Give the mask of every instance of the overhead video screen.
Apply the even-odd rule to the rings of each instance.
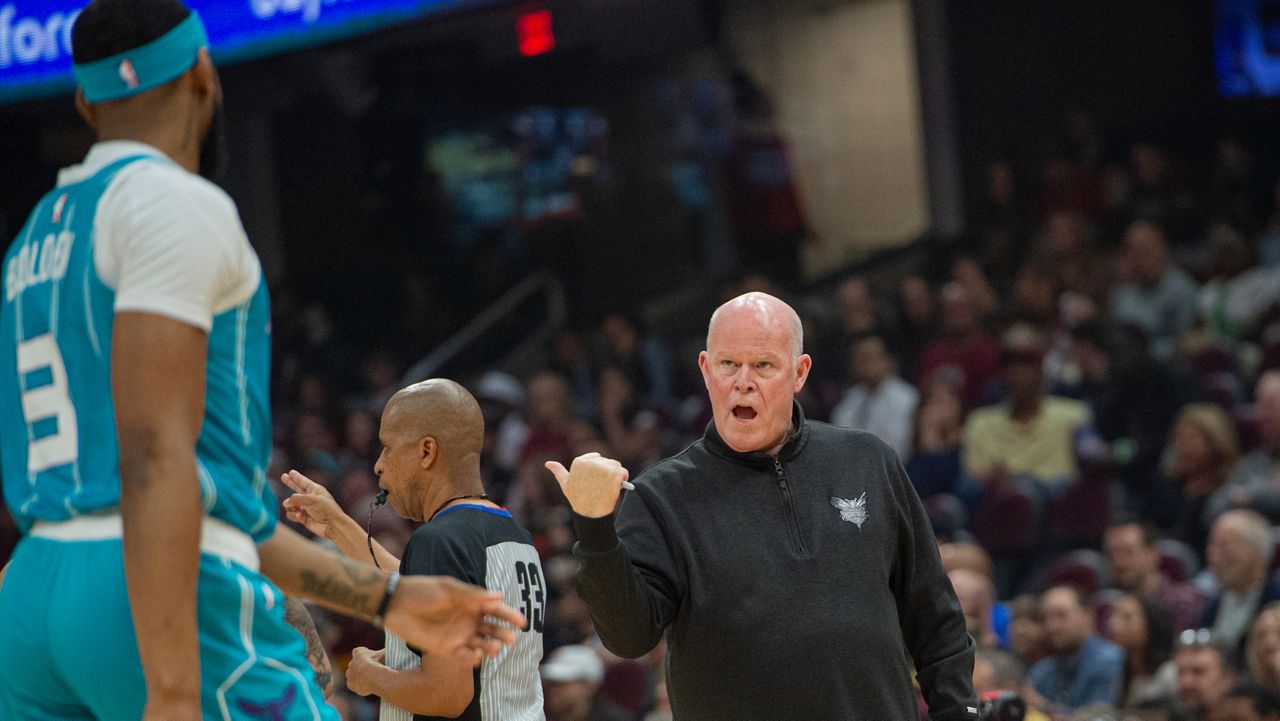
[[[206,24],[215,61],[224,64],[264,57],[353,36],[415,18],[457,8],[491,4],[497,0],[188,0],[187,4],[199,12]],[[69,92],[75,87],[71,71],[71,28],[86,0],[0,0],[0,104]]]
[[[1215,9],[1214,62],[1219,93],[1225,97],[1269,97],[1280,95],[1280,0],[1218,0]]]

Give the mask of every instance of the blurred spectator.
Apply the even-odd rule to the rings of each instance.
[[[1104,440],[1111,445],[1113,458],[1125,483],[1131,507],[1144,514],[1153,514],[1159,525],[1166,527],[1174,522],[1176,503],[1170,503],[1170,496],[1177,496],[1160,485],[1159,461],[1169,435],[1170,426],[1178,410],[1189,397],[1187,388],[1191,383],[1149,356],[1145,335],[1137,326],[1088,320],[1073,330],[1072,352],[1081,375],[1081,396],[1090,408],[1093,426]]]
[[[951,266],[951,280],[966,289],[981,319],[989,319],[995,316],[999,308],[999,296],[978,259],[971,256],[961,256]]]
[[[343,425],[342,442],[337,454],[338,465],[344,470],[370,468],[382,448],[378,438],[378,419],[372,414],[363,410],[353,410],[346,415]]]
[[[907,381],[915,382],[919,380],[915,375],[923,349],[934,342],[939,332],[937,302],[934,292],[928,281],[918,275],[910,275],[902,280],[898,287],[897,299],[896,328],[888,336],[891,347],[899,361],[899,367]]]
[[[1280,269],[1255,267],[1253,248],[1240,230],[1224,223],[1212,225],[1207,234],[1209,258],[1208,279],[1199,292],[1199,313],[1201,320],[1212,336],[1233,341],[1255,336],[1260,321],[1274,310],[1280,299]]]
[[[597,693],[605,675],[605,666],[603,661],[593,649],[582,645],[561,646],[551,653],[541,668],[544,690],[546,713],[548,721],[621,721],[625,716],[604,714],[596,706]]]
[[[910,458],[912,435],[912,421],[918,401],[918,394],[914,388],[897,376],[894,359],[890,354],[882,336],[866,335],[854,341],[851,348],[851,374],[855,381],[831,413],[831,421],[834,425],[863,430],[873,433],[892,447],[903,460]]]
[[[996,648],[999,641],[993,626],[993,611],[996,599],[995,587],[990,577],[967,569],[958,569],[947,572],[965,617],[967,629],[979,648]]]
[[[1058,212],[1048,217],[1040,230],[1031,262],[1055,276],[1057,287],[1065,292],[1072,292],[1098,302],[1104,300],[1112,274],[1096,249],[1091,226],[1082,214],[1070,212]]]
[[[1125,667],[1119,690],[1118,700],[1127,707],[1148,699],[1172,697],[1176,692],[1177,671],[1171,659],[1174,635],[1169,616],[1156,600],[1150,597],[1126,593],[1114,603],[1107,618],[1107,636],[1123,650],[1125,657]]]
[[[1171,358],[1179,336],[1193,326],[1197,305],[1197,288],[1190,276],[1170,261],[1168,243],[1164,229],[1153,221],[1139,220],[1131,224],[1125,234],[1122,261],[1124,281],[1112,291],[1110,307],[1112,317],[1118,321],[1132,323],[1142,328],[1149,337],[1152,355],[1163,360]]]
[[[1255,685],[1246,683],[1235,686],[1213,706],[1212,721],[1280,721],[1280,697],[1272,690]]]
[[[1061,151],[1057,151],[1043,162],[1041,172],[1042,189],[1038,207],[1038,217],[1043,219],[1060,212],[1082,213],[1088,215],[1096,214],[1101,204],[1101,188],[1086,168]]]
[[[666,409],[673,401],[673,384],[670,352],[665,343],[652,334],[643,334],[638,320],[618,312],[607,316],[600,322],[599,333],[603,343],[603,358],[600,366],[617,368],[623,372],[632,385],[638,404],[651,409]]]
[[[979,544],[969,541],[952,541],[939,544],[939,552],[944,572],[960,569],[966,569],[989,578],[993,576],[994,567],[991,557]]]
[[[916,374],[917,382],[924,383],[936,372],[945,368],[957,369],[964,386],[966,407],[971,408],[983,405],[989,388],[1000,376],[1000,342],[984,332],[980,313],[970,291],[960,284],[953,282],[945,285],[941,292],[942,312],[942,338],[922,351]]]
[[[1231,653],[1233,662],[1238,659],[1243,641],[1254,618],[1261,609],[1280,598],[1280,586],[1268,574],[1274,550],[1273,529],[1266,519],[1251,510],[1233,510],[1222,515],[1214,523],[1210,532],[1207,554],[1208,567],[1219,588],[1219,592],[1208,600],[1199,626],[1212,629],[1214,642]]]
[[[570,517],[559,489],[543,468],[543,463],[552,457],[535,455],[520,464],[514,475],[505,505],[515,518],[530,531],[535,546],[544,559],[569,550],[572,538],[566,526]]]
[[[551,356],[549,362],[549,369],[558,373],[567,379],[576,402],[576,416],[589,419],[595,411],[595,381],[591,358],[586,342],[578,331],[568,327],[557,333],[551,342]]]
[[[544,456],[565,462],[571,458],[570,429],[575,419],[573,397],[568,384],[562,376],[545,370],[534,375],[528,383],[527,392],[526,421],[531,429],[520,455],[522,462],[534,456]]]
[[[1031,322],[1040,328],[1049,331],[1053,329],[1059,314],[1059,300],[1061,293],[1057,278],[1048,267],[1035,263],[1029,263],[1021,268],[1015,276],[1007,315],[1011,318],[1016,318]]]
[[[1173,527],[1175,535],[1202,554],[1208,537],[1207,504],[1213,493],[1223,487],[1239,456],[1239,443],[1234,425],[1220,407],[1209,403],[1194,403],[1186,406],[1179,412],[1172,436],[1172,456],[1168,471],[1169,477],[1181,492],[1176,495],[1180,512]]]
[[[987,164],[983,199],[975,215],[974,232],[978,247],[983,249],[989,261],[993,277],[999,279],[1010,278],[1021,265],[1030,232],[1030,219],[1018,191],[1014,170],[1011,164],[1003,160],[994,160]]]
[[[940,493],[954,493],[962,475],[961,462],[961,444],[963,437],[964,409],[959,386],[941,377],[936,377],[924,385],[921,398],[915,412],[913,442],[905,467],[919,495],[924,498]]]
[[[1005,650],[993,648],[980,648],[976,651],[973,675],[973,683],[979,699],[993,693],[1004,692],[1016,694],[1021,693],[1025,685],[1027,675],[1026,666],[1013,654]],[[1029,707],[1024,717],[1024,721],[1048,721],[1048,717],[1039,708]]]
[[[1259,259],[1264,267],[1273,268],[1280,265],[1280,179],[1273,184],[1270,200],[1271,204],[1271,210],[1258,239],[1258,245]]]
[[[1154,532],[1150,526],[1134,518],[1121,518],[1110,526],[1104,535],[1104,548],[1109,563],[1112,583],[1117,589],[1156,601],[1168,616],[1174,632],[1196,626],[1203,610],[1204,599],[1191,584],[1170,581],[1160,570],[1160,556]]]
[[[317,413],[310,412],[298,415],[293,422],[292,455],[298,464],[319,468],[331,475],[339,475],[342,469],[337,459],[337,437],[326,417]]]
[[[1044,354],[1034,331],[1025,326],[1016,326],[1006,333],[1004,356],[1007,390],[1006,400],[1001,404],[973,411],[966,422],[964,436],[964,468],[966,473],[984,486],[1001,485],[1016,477],[1030,477],[1045,489],[1061,489],[1076,476],[1077,468],[1074,450],[1075,434],[1089,425],[1089,411],[1081,402],[1046,395],[1042,366]]]
[[[839,315],[841,336],[845,348],[853,341],[867,335],[884,335],[888,328],[869,283],[861,278],[855,277],[844,280],[837,286],[835,294],[836,308]]]
[[[1235,138],[1223,138],[1218,141],[1216,155],[1207,188],[1204,193],[1204,214],[1210,222],[1230,223],[1241,227],[1256,228],[1260,220],[1255,204],[1256,190],[1253,183],[1254,160],[1248,148]]]
[[[1039,601],[1034,595],[1026,594],[1016,598],[1009,604],[1011,617],[1010,626],[1010,641],[1013,649],[1029,667],[1050,655],[1051,649],[1044,623]]]
[[[1119,647],[1097,635],[1094,610],[1083,592],[1071,586],[1057,586],[1043,592],[1040,601],[1046,631],[1053,654],[1031,666],[1030,679],[1034,692],[1028,691],[1028,699],[1035,705],[1055,713],[1067,712],[1092,703],[1112,703],[1116,699],[1124,671],[1124,653]]]
[[[491,371],[484,374],[474,385],[474,394],[485,418],[487,456],[492,456],[492,462],[505,474],[511,474],[519,464],[521,453],[530,433],[521,411],[525,404],[525,389],[514,376],[500,371]]]
[[[1176,243],[1188,241],[1193,220],[1195,200],[1174,169],[1169,157],[1164,150],[1149,142],[1140,142],[1133,145],[1130,151],[1130,169],[1132,184],[1126,210],[1129,218],[1149,218],[1158,220],[1168,228],[1171,239]]]
[[[768,272],[785,286],[792,287],[800,280],[800,245],[807,233],[806,223],[794,181],[786,143],[774,127],[772,104],[757,84],[742,71],[736,71],[733,76],[738,123],[724,162],[724,176],[727,187],[728,217],[736,240],[740,266],[747,271]]]
[[[1205,629],[1184,631],[1180,636],[1174,658],[1177,672],[1177,694],[1193,721],[1211,721],[1210,711],[1222,699],[1235,682],[1236,672],[1231,663],[1228,652],[1211,641],[1211,636]]]
[[[662,428],[658,414],[640,405],[635,389],[629,377],[621,368],[609,366],[600,373],[597,416],[604,431],[606,439],[617,459],[626,467],[638,472],[662,458],[663,449],[660,443]]]
[[[377,349],[368,353],[361,362],[361,377],[362,387],[359,393],[348,400],[348,407],[363,409],[376,415],[384,408],[387,401],[400,387],[400,363],[390,351],[383,349]]]
[[[1274,692],[1280,692],[1280,603],[1273,602],[1265,607],[1257,616],[1248,636],[1245,655],[1246,662],[1245,669],[1253,682]]]
[[[1208,512],[1212,518],[1230,508],[1251,508],[1263,514],[1273,522],[1280,522],[1280,462],[1276,462],[1280,449],[1280,370],[1266,372],[1259,378],[1255,392],[1255,410],[1261,444],[1259,448],[1241,458],[1227,478],[1226,485],[1215,491],[1208,501]]]

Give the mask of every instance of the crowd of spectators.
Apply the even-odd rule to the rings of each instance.
[[[808,417],[872,431],[896,449],[931,517],[941,551],[979,650],[974,680],[980,693],[1015,692],[1031,705],[1030,719],[1280,719],[1280,585],[1272,572],[1280,493],[1280,186],[1265,188],[1244,145],[1224,139],[1208,172],[1191,174],[1171,151],[1141,142],[1110,164],[1087,154],[1056,153],[1025,183],[1007,161],[991,162],[967,243],[940,245],[914,270],[871,268],[803,293],[754,273],[723,282],[713,303],[749,290],[766,290],[788,299],[801,315],[814,370],[800,397]],[[549,580],[544,679],[550,721],[668,719],[661,645],[642,660],[617,659],[601,647],[571,582],[575,570],[569,509],[544,463],[594,451],[619,459],[634,475],[702,435],[710,413],[696,365],[701,333],[663,333],[630,312],[612,312],[559,332],[536,364],[517,369],[474,368],[462,381],[480,400],[486,419],[485,488],[532,532]],[[321,483],[394,554],[413,529],[389,511],[373,513],[378,415],[413,358],[344,347],[320,307],[289,300],[275,313],[275,442],[271,476],[293,467]],[[357,645],[380,647],[381,635],[370,626],[314,611],[337,670]],[[340,691],[335,700],[348,720],[376,718],[373,703]]]
[[[939,247],[917,270],[859,272],[807,293],[780,287],[762,273],[723,282],[717,302],[749,289],[765,290],[786,297],[801,313],[814,367],[801,399],[808,416],[875,432],[897,450],[928,510],[980,653],[975,677],[980,692],[1016,691],[1032,705],[1032,717],[1144,719],[1274,718],[1280,675],[1280,587],[1272,576],[1274,531],[1280,508],[1280,214],[1252,176],[1248,150],[1223,140],[1212,169],[1198,183],[1166,149],[1139,142],[1116,164],[1055,155],[1025,193],[1008,162],[992,162],[969,242]],[[620,459],[634,474],[699,437],[710,417],[695,362],[700,333],[662,333],[627,313],[605,313],[590,326],[564,329],[547,347],[543,361],[511,372],[479,368],[463,380],[480,399],[487,421],[486,487],[532,531],[550,578],[546,670],[548,716],[554,721],[664,718],[662,647],[640,660],[615,659],[596,640],[585,607],[573,590],[573,534],[567,506],[543,462],[595,451]],[[360,379],[344,379],[307,360],[326,355],[307,330],[280,318],[287,335],[303,341],[280,357],[277,468],[296,467],[329,486],[353,514],[363,514],[375,493],[376,414],[399,380],[402,359],[374,352],[362,360]],[[339,667],[349,647],[370,641],[368,628],[325,618],[322,624]],[[390,514],[377,514],[373,531],[393,550],[412,529]]]

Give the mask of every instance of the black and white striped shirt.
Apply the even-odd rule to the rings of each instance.
[[[517,641],[486,661],[474,672],[475,694],[466,710],[457,718],[472,721],[543,721],[544,717],[539,665],[543,654],[543,624],[547,599],[546,582],[530,535],[503,509],[473,504],[460,504],[441,511],[431,522],[418,528],[407,543],[399,570],[405,575],[447,575],[504,594],[504,602],[525,614],[530,628],[518,633]],[[390,668],[405,669],[420,666],[420,656],[396,636],[387,633],[385,662]],[[436,718],[415,715],[382,701],[380,721],[432,721]]]

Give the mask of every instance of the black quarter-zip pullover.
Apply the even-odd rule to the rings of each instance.
[[[944,574],[928,518],[895,453],[874,435],[806,420],[796,403],[793,417],[797,431],[776,456],[732,451],[710,424],[703,438],[678,455],[657,464],[639,475],[615,517],[592,519],[574,516],[580,539],[575,550],[582,563],[576,583],[606,647],[622,657],[638,657],[653,649],[665,631],[668,639],[668,687],[675,718],[681,721],[759,721],[912,720],[918,717],[911,677],[912,659],[933,721],[977,721],[976,702],[971,680],[974,646],[949,579]]]

